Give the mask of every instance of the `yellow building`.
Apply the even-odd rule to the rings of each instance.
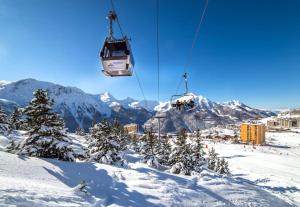
[[[124,125],[124,131],[128,134],[137,134],[138,132],[138,124],[131,123],[131,124]]]
[[[265,125],[263,124],[257,124],[243,123],[240,128],[241,132],[241,140],[243,144],[251,143],[252,144],[263,144],[265,141]]]

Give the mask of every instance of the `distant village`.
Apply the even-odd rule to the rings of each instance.
[[[219,126],[207,129],[187,133],[187,138],[194,138],[200,133],[201,138],[205,139],[209,139],[217,141],[230,141],[233,143],[238,143],[256,145],[261,145],[265,144],[265,134],[267,131],[274,132],[291,131],[294,129],[300,129],[300,109],[294,109],[288,111],[282,112],[275,116],[260,120],[252,120],[248,122],[228,125],[224,126]],[[138,124],[132,123],[124,126],[124,129],[132,138],[137,139],[140,137],[139,128]],[[174,133],[169,133],[161,135],[171,138],[177,135]]]

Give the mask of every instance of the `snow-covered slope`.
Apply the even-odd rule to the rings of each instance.
[[[248,145],[221,143],[207,140],[206,143],[208,149],[212,147],[222,156],[223,156],[228,160],[230,168],[234,178],[239,180],[242,182],[253,184],[274,194],[280,198],[285,200],[295,206],[300,206],[300,181],[299,177],[300,167],[300,133],[284,132],[266,132],[266,145],[253,147]]]
[[[140,157],[132,151],[128,150],[125,157],[128,163],[129,168],[123,168],[88,162],[78,162],[76,163],[64,162],[51,159],[42,159],[19,156],[0,151],[0,205],[7,206],[65,206],[130,206],[134,207],[157,206],[174,207],[172,206],[203,207],[217,207],[224,206],[241,207],[245,206],[286,207],[294,205],[273,195],[264,188],[249,180],[238,178],[245,173],[242,171],[232,177],[223,177],[216,175],[210,171],[204,170],[201,174],[193,176],[183,176],[171,174],[166,171],[161,171],[151,168],[140,162]],[[78,185],[82,180],[86,181],[88,187],[86,195],[78,190]],[[83,140],[80,136],[70,135],[77,144],[83,144]],[[272,160],[263,160],[267,165]],[[251,160],[251,156],[248,156],[244,159]],[[262,165],[262,171],[266,165]],[[246,166],[251,169],[252,165]]]
[[[12,101],[0,98],[0,109],[4,110],[7,114],[11,114],[18,105],[18,104]]]

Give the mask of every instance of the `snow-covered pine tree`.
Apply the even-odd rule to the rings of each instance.
[[[23,141],[20,145],[20,149],[18,153],[21,154],[31,156],[49,158],[53,158],[66,161],[74,161],[74,154],[73,150],[70,146],[71,142],[66,135],[66,130],[64,126],[64,121],[59,117],[57,113],[53,112],[52,109],[53,101],[50,100],[46,91],[41,89],[39,89],[34,92],[34,97],[29,104],[24,110],[24,114],[26,115],[26,121],[29,128],[28,134],[28,138]]]
[[[143,157],[147,158],[147,156],[155,155],[154,154],[154,141],[152,141],[153,137],[152,129],[145,129],[144,134],[140,137],[139,142],[139,151],[142,156],[143,154]]]
[[[124,128],[118,121],[119,120],[115,119],[112,125],[112,134],[115,138],[116,136],[117,142],[119,143],[120,149],[118,149],[122,151],[126,150],[127,146],[128,145],[130,140],[128,135],[125,133]]]
[[[196,138],[195,143],[192,147],[192,152],[193,166],[193,170],[197,172],[200,172],[202,167],[205,163],[205,159],[204,157],[205,153],[203,149],[203,146],[201,136],[200,130],[197,130],[196,133]]]
[[[213,170],[215,170],[217,166],[218,157],[217,156],[218,154],[216,153],[214,148],[211,148],[208,153],[208,169]]]
[[[85,135],[85,131],[81,128],[79,127],[75,130],[75,134],[80,136],[84,136]]]
[[[101,163],[113,165],[123,166],[125,163],[120,153],[120,148],[121,148],[118,142],[118,138],[112,133],[112,127],[111,125],[108,121],[104,120],[99,123],[94,125],[90,130],[91,135],[88,148],[89,148],[89,160]]]
[[[218,158],[217,165],[215,169],[216,172],[220,174],[229,174],[229,170],[228,163],[223,157],[222,159]]]
[[[134,150],[136,152],[141,152],[139,150],[138,135],[137,134],[133,134],[135,135],[131,136],[130,141],[131,141],[130,146],[130,148]]]
[[[220,164],[221,159],[218,157],[216,157],[215,168],[213,169],[212,170],[216,172],[218,172],[221,165]]]
[[[238,134],[237,130],[234,130],[234,136],[232,140],[230,141],[234,144],[236,144],[240,143]]]
[[[6,134],[8,130],[8,123],[7,116],[4,111],[0,108],[0,134],[3,133],[1,134]]]
[[[154,134],[152,128],[151,128],[144,131],[144,135],[140,138],[140,143],[139,150],[141,155],[143,156],[142,160],[144,163],[148,163],[146,164],[151,167],[158,168],[160,167],[160,165],[157,158],[155,154],[155,146],[157,143],[157,139]]]
[[[14,130],[18,130],[21,129],[22,123],[21,117],[22,113],[21,115],[21,110],[18,108],[17,107],[11,115],[9,121],[9,129],[10,131]]]
[[[155,150],[155,154],[157,155],[158,160],[160,164],[167,165],[168,167],[169,163],[169,159],[171,152],[171,145],[170,145],[168,137],[166,135],[162,135],[161,138],[160,143],[156,144]]]
[[[7,144],[5,151],[6,149],[6,152],[12,153],[16,153],[16,152],[18,149],[18,144],[16,144],[16,141],[12,139],[12,140],[9,141],[8,146]]]
[[[175,145],[175,146],[172,150],[172,152],[170,156],[170,163],[172,166],[170,171],[175,174],[179,174],[190,175],[192,170],[193,170],[193,164],[191,148],[190,144],[186,143],[187,136],[186,131],[184,128],[183,131],[182,129],[176,138]]]

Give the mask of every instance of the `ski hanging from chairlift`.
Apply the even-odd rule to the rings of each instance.
[[[180,111],[189,111],[194,109],[195,107],[195,98],[193,94],[188,92],[188,74],[186,73],[184,73],[183,76],[185,83],[185,93],[181,94],[176,94],[172,96],[170,102],[172,107],[175,108]]]
[[[129,40],[125,35],[120,39],[115,38],[113,35],[113,22],[117,20],[117,15],[114,10],[109,12],[107,18],[109,23],[108,32],[108,36],[105,40],[102,48],[100,54],[101,61],[102,63],[103,69],[102,71],[104,75],[112,77],[123,76],[132,76],[132,69],[134,66],[134,61],[129,42]]]

